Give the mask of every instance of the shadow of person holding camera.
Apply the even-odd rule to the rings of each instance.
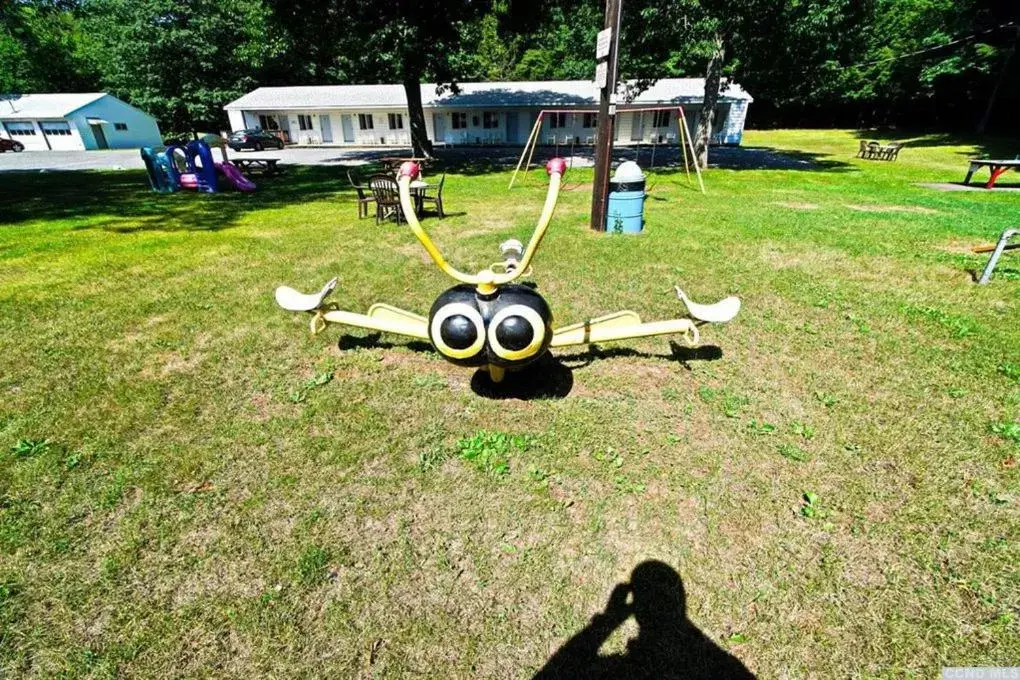
[[[615,678],[642,678],[698,680],[754,680],[755,676],[736,658],[708,639],[686,616],[686,599],[681,578],[673,568],[661,561],[645,561],[635,568],[628,583],[618,584],[613,590],[604,611],[595,615],[587,626],[564,644],[535,676],[535,680]],[[602,656],[598,652],[600,647],[632,614],[640,628],[637,636],[628,641],[626,653]]]

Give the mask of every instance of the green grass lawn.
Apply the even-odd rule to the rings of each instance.
[[[842,132],[747,132],[744,145],[790,151],[802,170],[708,170],[704,197],[677,174],[652,174],[646,233],[639,237],[605,236],[587,230],[590,171],[573,171],[533,274],[561,325],[626,308],[651,321],[679,315],[675,283],[703,302],[738,293],[745,307],[732,324],[703,328],[704,351],[684,351],[662,338],[565,351],[530,375],[508,376],[506,399],[417,342],[334,327],[313,339],[305,317],[277,309],[272,290],[283,283],[310,291],[339,274],[334,301],[355,312],[382,301],[422,313],[451,282],[430,265],[408,228],[359,220],[340,168],[298,168],[246,195],[153,194],[138,172],[0,174],[0,674],[9,677],[530,677],[605,608],[615,586],[646,560],[664,561],[682,576],[689,623],[760,677],[934,677],[942,665],[1016,665],[1020,660],[1020,262],[1007,254],[991,286],[974,286],[969,272],[985,262],[968,249],[1019,223],[1020,192],[936,192],[917,183],[960,181],[973,147],[944,137],[915,139],[895,163],[856,160],[857,136]],[[501,240],[529,237],[545,192],[541,174],[508,193],[504,173],[448,175],[445,202],[454,216],[425,223],[454,265],[473,271],[496,261]],[[629,619],[609,635],[601,653],[621,655],[639,634],[656,677],[664,677],[695,629]]]

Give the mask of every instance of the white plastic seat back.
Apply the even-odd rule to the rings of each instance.
[[[325,284],[318,293],[304,294],[287,286],[279,286],[275,292],[275,298],[278,304],[285,310],[298,312],[313,311],[321,307],[324,300],[336,287],[339,278],[333,278]]]
[[[679,287],[675,287],[678,298],[685,304],[691,317],[697,320],[712,323],[724,323],[733,319],[739,312],[741,305],[739,298],[731,296],[713,304],[699,304],[691,301]]]

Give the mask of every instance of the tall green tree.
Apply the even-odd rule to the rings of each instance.
[[[89,91],[97,89],[98,73],[89,56],[90,37],[83,28],[74,2],[56,2],[44,0],[22,0],[18,2],[0,2],[0,93],[57,92]]]
[[[170,129],[179,132],[219,126],[224,120],[223,105],[257,85],[260,69],[284,47],[270,24],[268,11],[258,0],[91,0],[85,6],[87,26],[97,38],[93,53],[106,89],[151,113]]]

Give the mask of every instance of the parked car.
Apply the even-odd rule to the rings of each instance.
[[[24,150],[24,145],[19,141],[2,138],[0,138],[0,154],[9,150],[15,152],[20,152]]]
[[[232,150],[237,151],[244,149],[252,149],[256,151],[260,151],[264,148],[269,147],[274,147],[278,149],[284,149],[284,143],[281,139],[270,133],[260,129],[250,129],[232,133],[228,139],[228,144]]]

